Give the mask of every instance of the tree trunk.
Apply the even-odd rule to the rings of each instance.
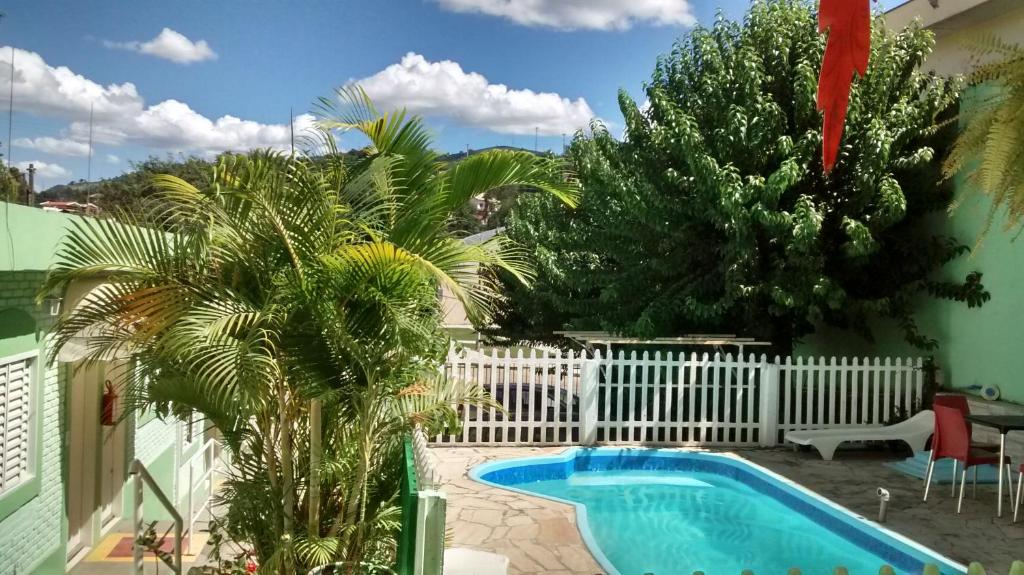
[[[317,537],[320,532],[319,520],[320,490],[319,468],[321,459],[321,432],[322,402],[318,399],[310,400],[309,413],[310,454],[309,487],[309,507],[308,532],[310,537]]]
[[[281,381],[278,391],[278,402],[280,413],[280,417],[281,467],[282,481],[281,485],[283,508],[283,524],[285,536],[292,535],[294,527],[294,486],[292,440],[292,420],[290,416],[285,387]]]

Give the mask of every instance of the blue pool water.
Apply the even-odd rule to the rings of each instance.
[[[836,565],[846,566],[851,575],[875,575],[882,564],[891,564],[899,573],[920,574],[924,563],[936,563],[944,574],[963,573],[963,568],[907,540],[883,530],[768,471],[732,456],[647,449],[572,449],[555,456],[493,462],[476,467],[470,474],[479,481],[576,505],[581,534],[596,558],[609,573],[623,575],[673,575],[701,570],[710,575],[737,575],[746,568],[758,573],[784,573],[796,565],[806,574],[831,574]]]

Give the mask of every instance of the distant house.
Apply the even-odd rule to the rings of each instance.
[[[465,308],[455,295],[447,287],[442,286],[439,290],[443,316],[442,325],[452,336],[455,340],[465,343],[473,343],[478,341],[478,332],[468,317]],[[480,244],[503,232],[504,226],[472,235],[463,239],[464,243],[471,245]]]
[[[53,200],[41,202],[39,206],[44,210],[72,214],[95,214],[99,212],[98,206],[92,203],[81,203],[74,201],[63,201]]]
[[[475,219],[482,225],[486,225],[490,217],[496,210],[499,204],[497,200],[491,199],[482,194],[473,197],[470,201]]]

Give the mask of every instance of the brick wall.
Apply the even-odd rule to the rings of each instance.
[[[38,563],[64,545],[62,533],[62,520],[64,513],[60,424],[62,409],[57,368],[45,366],[46,358],[41,356],[37,361],[37,381],[43,394],[41,416],[43,420],[42,445],[42,465],[38,471],[41,481],[39,494],[0,523],[0,575],[25,574]],[[52,321],[47,310],[37,309],[34,300],[35,293],[45,276],[44,272],[0,272],[0,309],[14,308],[24,310],[35,317],[39,328],[47,329]]]
[[[144,422],[140,421],[136,428],[134,457],[147,465],[175,444],[177,431],[175,420],[171,417],[164,421],[156,418]]]

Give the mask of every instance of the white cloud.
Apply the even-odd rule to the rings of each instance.
[[[217,58],[217,54],[213,51],[205,40],[198,40],[194,42],[184,35],[174,30],[165,27],[154,39],[144,42],[135,41],[123,42],[104,40],[102,44],[108,48],[129,50],[157,57],[181,64],[188,64]]]
[[[449,60],[430,62],[421,55],[409,52],[400,61],[369,77],[350,82],[361,86],[379,108],[390,109],[402,107],[419,114],[452,118],[466,125],[488,129],[496,132],[514,134],[533,134],[536,127],[543,136],[567,133],[586,127],[595,114],[583,98],[571,100],[556,93],[537,92],[527,89],[510,89],[502,84],[492,84],[481,74],[464,71],[458,63]]]
[[[625,30],[637,24],[692,26],[696,21],[688,0],[437,0],[442,7],[450,11],[466,13],[477,13],[505,18],[521,25],[548,27],[570,30],[576,29]]]
[[[121,158],[116,155],[112,154],[107,154],[106,157],[106,161],[111,164],[116,164],[120,163],[121,159]]]
[[[89,152],[89,147],[87,143],[82,142],[69,139],[64,139],[49,137],[38,137],[34,138],[19,138],[14,140],[13,144],[18,147],[35,150],[49,154],[80,157],[88,156]]]
[[[97,120],[109,119],[137,114],[143,110],[143,102],[134,85],[130,82],[103,86],[78,74],[63,66],[51,67],[37,53],[14,48],[15,71],[14,78],[14,98],[15,110],[39,115],[88,119],[91,105]],[[5,46],[0,49],[0,85],[7,86],[10,79],[11,46]],[[9,99],[8,90],[0,90],[0,100],[6,109]]]
[[[171,99],[147,107],[132,83],[114,84],[104,87],[64,67],[51,67],[37,53],[15,49],[14,108],[19,112],[63,119],[71,122],[68,134],[71,141],[83,142],[88,138],[90,103],[94,106],[93,140],[98,143],[112,145],[134,144],[144,147],[210,155],[225,151],[244,151],[255,148],[289,149],[291,137],[288,123],[266,124],[228,115],[212,120],[193,110],[185,103]],[[11,50],[10,46],[0,48],[0,85],[5,85],[9,77]],[[314,119],[310,114],[296,116],[294,129],[297,136],[313,125]],[[0,90],[0,107],[7,108],[7,90]],[[47,138],[34,138],[33,143]]]
[[[71,176],[71,172],[65,168],[57,164],[44,162],[36,160],[34,161],[23,161],[16,163],[17,167],[23,172],[27,171],[31,164],[36,170],[36,177],[46,179],[65,179]]]
[[[272,148],[285,151],[290,145],[291,135],[288,124],[264,124],[227,115],[212,120],[194,111],[185,103],[175,100],[166,100],[146,109],[138,115],[124,119],[116,124],[94,128],[94,138],[98,141],[109,145],[137,144],[155,148],[210,153],[217,153],[225,151],[244,151],[255,148]],[[300,134],[314,125],[313,115],[303,114],[295,118],[295,133]],[[71,133],[77,136],[88,133],[88,123],[79,121],[71,124]]]

